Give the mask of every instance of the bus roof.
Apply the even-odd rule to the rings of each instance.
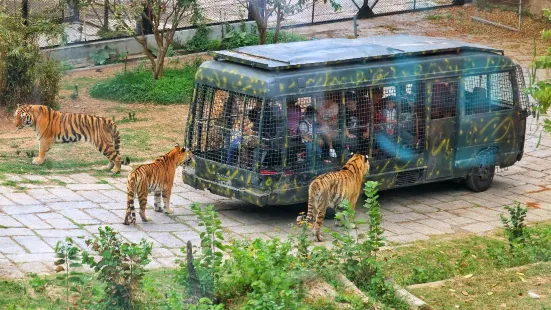
[[[441,38],[404,35],[395,35],[391,36],[380,36],[357,39],[343,39],[345,38],[316,40],[278,44],[242,47],[234,50],[219,51],[211,53],[215,60],[222,60],[246,65],[272,71],[278,71],[298,68],[358,63],[365,63],[371,60],[380,60],[401,57],[409,57],[427,55],[439,55],[467,51],[499,54],[503,55],[503,50],[475,44]]]
[[[215,59],[238,63],[268,70],[285,70],[306,67],[325,66],[334,64],[357,63],[364,63],[371,60],[378,60],[399,57],[408,57],[424,55],[436,55],[453,52],[459,53],[463,51],[474,51],[490,53],[503,54],[503,50],[476,44],[469,43],[442,38],[404,35],[395,35],[391,36],[380,36],[357,39],[328,39],[243,47],[233,50],[220,51],[210,53]]]

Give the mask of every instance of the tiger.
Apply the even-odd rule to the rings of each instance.
[[[39,142],[39,152],[38,157],[34,157],[31,164],[40,165],[44,162],[46,152],[49,150],[52,143],[68,143],[77,142],[83,140],[91,143],[105,156],[109,159],[108,169],[117,174],[121,172],[121,164],[128,165],[130,161],[128,157],[121,163],[121,157],[119,149],[120,145],[120,135],[116,125],[112,120],[94,115],[58,112],[46,106],[40,105],[19,105],[14,114],[15,119],[14,124],[19,129],[26,127],[33,127]]]
[[[177,166],[189,165],[193,158],[192,152],[184,147],[180,147],[179,144],[175,144],[174,148],[166,154],[155,159],[152,163],[140,165],[134,168],[129,175],[127,181],[127,207],[125,219],[123,224],[128,225],[136,222],[136,218],[134,204],[135,195],[137,194],[140,207],[139,215],[144,223],[149,221],[145,214],[147,202],[147,195],[154,191],[154,208],[156,212],[162,212],[161,203],[161,194],[163,198],[164,213],[169,214],[174,211],[170,208],[170,197]]]
[[[313,180],[309,187],[308,208],[306,218],[306,222],[310,222],[314,219],[312,230],[318,242],[323,241],[320,230],[324,220],[327,208],[331,207],[336,209],[343,201],[348,200],[354,208],[360,195],[363,178],[369,171],[368,155],[354,154],[339,171],[333,171],[320,175]],[[302,222],[302,216],[297,217],[297,223]]]

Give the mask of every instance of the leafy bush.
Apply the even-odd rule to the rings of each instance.
[[[33,89],[38,88],[38,98],[43,97],[43,103],[49,105],[55,105],[55,96],[53,92],[57,90],[61,74],[50,61],[44,60],[37,43],[38,37],[42,35],[51,36],[59,34],[61,27],[46,20],[37,19],[29,21],[27,27],[23,23],[22,17],[10,16],[0,13],[0,103],[12,105],[16,103],[33,102]],[[47,75],[52,80],[45,84],[42,78]],[[45,94],[40,93],[41,86],[46,86]]]
[[[150,262],[149,256],[152,250],[152,243],[148,243],[143,239],[137,244],[122,242],[115,231],[107,225],[105,228],[98,227],[99,237],[87,240],[86,244],[94,250],[100,258],[98,262],[86,252],[81,253],[83,262],[91,267],[97,274],[98,279],[105,283],[105,299],[101,302],[106,308],[113,309],[133,309],[141,286],[142,279],[146,271],[144,267]]]
[[[40,97],[40,103],[44,104],[51,107],[56,107],[56,97],[59,92],[61,79],[63,74],[63,70],[59,63],[49,58],[45,59],[43,57],[39,62],[36,68],[36,82],[38,90]]]
[[[171,67],[165,69],[162,79],[155,81],[150,70],[143,67],[138,67],[134,70],[126,73],[121,72],[114,77],[98,83],[91,87],[90,94],[93,98],[112,100],[129,103],[133,102],[142,103],[167,104],[181,104],[190,102],[193,94],[194,82],[195,74],[201,62],[195,62],[181,67]]]
[[[114,62],[116,58],[117,54],[115,50],[112,49],[107,46],[103,47],[105,48],[99,50],[96,52],[91,52],[89,53],[89,57],[93,60],[95,65],[102,65]]]

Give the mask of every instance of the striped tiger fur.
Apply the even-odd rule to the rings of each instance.
[[[344,200],[348,200],[354,208],[360,194],[364,176],[368,173],[369,169],[368,156],[355,153],[347,162],[341,170],[326,173],[319,176],[310,184],[309,189],[308,209],[306,217],[307,222],[314,220],[313,227],[313,232],[317,241],[323,241],[320,230],[324,220],[327,208],[331,207],[336,209]],[[298,216],[297,222],[302,221],[302,216]]]
[[[120,136],[116,125],[112,120],[102,117],[84,114],[68,113],[58,112],[46,106],[38,105],[20,105],[16,110],[14,114],[15,119],[14,123],[17,128],[21,129],[25,127],[33,127],[39,142],[39,155],[33,159],[32,163],[38,165],[43,164],[45,157],[45,153],[49,150],[52,143],[66,143],[77,142],[83,140],[91,143],[105,156],[109,159],[108,169],[112,169],[112,173],[119,173],[121,168],[121,164],[129,164],[128,156],[122,163],[119,149],[120,145]]]
[[[161,203],[161,194],[163,198],[163,205],[165,213],[169,214],[173,211],[170,207],[170,198],[173,185],[176,168],[181,165],[187,165],[192,162],[193,154],[189,150],[176,144],[172,150],[164,155],[157,158],[154,162],[138,166],[129,174],[127,184],[127,207],[125,219],[123,224],[128,225],[136,222],[136,218],[134,204],[135,195],[137,195],[140,207],[139,213],[142,221],[146,222],[149,220],[145,214],[147,202],[147,195],[153,191],[155,196],[154,205],[155,211],[162,212]]]

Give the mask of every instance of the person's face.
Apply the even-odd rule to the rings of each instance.
[[[390,100],[389,99],[388,105],[388,109],[390,110],[394,109],[396,105],[394,101]]]
[[[351,111],[355,111],[357,108],[357,101],[355,100],[350,100],[346,103],[348,107]]]
[[[373,94],[373,99],[374,103],[378,103],[382,100],[383,94],[381,91],[374,91]]]

